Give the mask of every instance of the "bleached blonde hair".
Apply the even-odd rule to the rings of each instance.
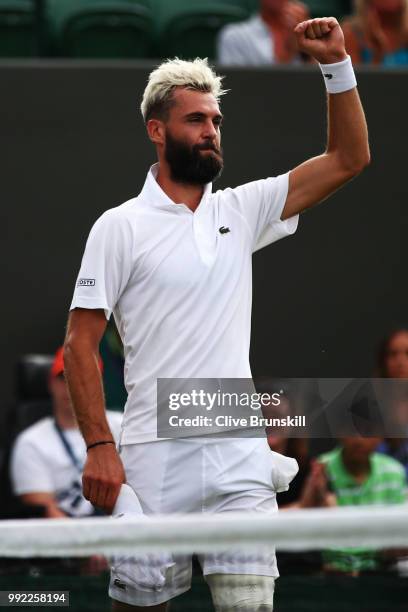
[[[213,94],[218,103],[221,96],[225,94],[227,90],[222,89],[222,76],[217,75],[208,64],[208,59],[197,58],[192,61],[184,60],[177,58],[167,60],[157,67],[149,76],[148,82],[144,92],[140,108],[145,123],[152,117],[164,119],[173,104],[173,93],[175,88],[179,87]]]

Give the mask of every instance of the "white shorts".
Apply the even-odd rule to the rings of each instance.
[[[276,462],[265,438],[223,438],[209,436],[205,437],[166,440],[122,446],[120,451],[128,483],[136,493],[145,515],[200,512],[212,513],[231,512],[256,512],[277,513],[276,492]],[[266,551],[254,552],[237,551],[202,555],[198,556],[204,575],[218,573],[260,575],[278,577],[274,548],[270,548]],[[133,605],[150,606],[164,602],[188,590],[191,586],[192,564],[190,555],[175,555],[176,566],[171,569],[171,576],[160,592],[142,591],[127,585],[126,591],[114,585],[115,575],[111,574],[109,594],[113,599]]]

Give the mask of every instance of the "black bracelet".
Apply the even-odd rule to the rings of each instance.
[[[107,441],[100,441],[93,443],[88,446],[87,447],[87,451],[91,450],[90,449],[99,445],[111,444],[115,444],[115,442],[111,440]]]

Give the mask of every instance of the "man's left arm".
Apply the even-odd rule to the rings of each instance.
[[[309,20],[298,24],[295,29],[300,50],[312,56],[321,64],[331,64],[330,69],[324,71],[333,73],[324,75],[330,86],[338,79],[341,90],[343,81],[345,90],[340,93],[328,93],[328,141],[325,153],[303,163],[289,173],[289,193],[280,219],[285,220],[324,200],[352,178],[359,174],[370,161],[367,126],[364,113],[355,83],[352,69],[348,64],[343,33],[336,19],[331,18]]]

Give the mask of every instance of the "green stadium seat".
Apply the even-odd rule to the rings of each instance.
[[[34,5],[31,0],[0,0],[0,57],[32,57],[38,55],[38,41]]]
[[[132,0],[48,0],[47,17],[56,54],[67,57],[82,58],[145,58],[151,56],[153,45],[153,18],[149,3]]]
[[[248,8],[251,13],[259,12],[260,0],[246,0],[246,4]]]
[[[321,17],[332,16],[340,19],[349,12],[350,8],[350,0],[304,0],[309,7],[312,17]]]
[[[247,1],[240,4],[235,0],[220,0],[216,1],[210,0],[175,0],[165,6],[161,4],[158,19],[158,51],[160,57],[170,57],[177,56],[187,59],[199,56],[214,59],[216,55],[216,38],[220,29],[229,23],[243,20],[248,18],[250,14]]]

